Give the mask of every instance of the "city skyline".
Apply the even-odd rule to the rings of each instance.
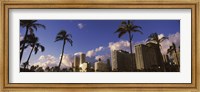
[[[44,67],[47,66],[54,66],[58,65],[59,61],[59,57],[61,53],[62,42],[54,42],[56,35],[59,31],[63,29],[72,34],[73,46],[71,46],[67,43],[65,47],[65,52],[63,57],[63,61],[62,68],[72,66],[72,63],[75,55],[82,53],[86,53],[86,61],[91,62],[97,61],[100,57],[104,62],[107,58],[111,59],[110,52],[112,50],[124,50],[129,52],[130,47],[129,49],[128,37],[126,36],[121,37],[123,38],[119,38],[118,39],[117,34],[113,33],[116,31],[120,24],[122,20],[38,20],[38,23],[40,23],[46,26],[46,30],[42,29],[37,29],[39,30],[34,32],[37,37],[39,37],[39,41],[41,44],[45,46],[45,52],[38,52],[38,54],[32,56],[30,60],[30,64],[39,65]],[[158,33],[159,38],[160,37],[166,36],[170,39],[162,43],[161,43],[163,50],[160,52],[165,53],[166,53],[166,51],[173,41],[177,46],[180,46],[180,21],[178,20],[134,20],[135,25],[141,26],[142,27],[142,31],[144,34],[142,35],[138,33],[133,33],[134,37],[133,38],[133,49],[136,43],[137,44],[145,43],[149,35],[154,32]],[[30,51],[30,49],[26,50],[25,51],[22,60],[23,63],[27,58]],[[25,33],[25,29],[21,27],[20,28],[20,39],[22,39]]]

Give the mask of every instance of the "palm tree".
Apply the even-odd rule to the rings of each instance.
[[[38,30],[36,29],[40,28],[44,28],[45,29],[46,28],[44,25],[37,23],[37,20],[20,20],[20,25],[22,28],[26,28],[26,30],[23,40],[26,41],[28,33],[28,31]],[[24,50],[25,44],[26,43],[23,43],[21,48],[20,57],[20,64],[21,62]]]
[[[115,32],[115,33],[119,33],[118,36],[118,38],[120,38],[127,33],[128,33],[129,39],[130,48],[130,52],[131,54],[132,56],[133,55],[132,48],[132,47],[133,34],[132,33],[134,32],[138,32],[142,34],[143,34],[143,32],[139,30],[142,29],[140,26],[134,25],[132,21],[128,20],[126,23],[126,21],[122,21],[120,26],[119,27]],[[136,65],[134,64],[133,63],[133,57],[131,56],[131,61],[132,61],[131,64],[132,62],[131,67],[132,67],[131,70],[133,68],[133,64],[134,66]]]
[[[164,63],[163,65],[163,60],[160,48],[161,44],[161,42],[162,42],[167,39],[169,38],[167,37],[165,37],[159,38],[157,33],[153,33],[149,35],[147,42],[154,43],[157,45],[156,50],[156,54],[158,55],[157,60],[159,65],[162,66],[163,66],[162,68],[163,68],[162,70],[164,70]]]
[[[174,53],[173,52],[175,53],[178,65],[179,65],[179,62],[177,54],[176,47],[175,43],[172,43],[172,44],[168,50],[167,51],[167,55],[169,52],[170,56]]]
[[[71,40],[72,36],[73,35],[69,34],[64,30],[61,30],[57,35],[55,41],[55,42],[59,41],[63,41],[62,53],[60,61],[58,67],[60,71],[60,68],[62,61],[64,50],[64,49],[66,42],[69,42],[72,47],[72,45],[73,41]]]
[[[38,38],[34,36],[33,38],[32,36],[31,42],[29,44],[31,47],[32,48],[29,55],[27,60],[25,64],[26,64],[24,68],[27,68],[25,67],[29,65],[29,61],[33,51],[34,49],[36,55],[39,49],[43,52],[45,49],[45,47],[41,45],[38,41]]]

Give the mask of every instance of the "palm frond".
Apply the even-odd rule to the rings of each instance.
[[[66,35],[66,31],[65,30],[61,30],[57,35]]]
[[[42,52],[45,51],[45,47],[41,45],[40,46]]]
[[[122,21],[121,24],[126,25],[127,25],[126,21]]]
[[[169,38],[167,37],[161,37],[163,38],[159,39],[159,42],[163,42],[165,40]]]
[[[114,33],[117,33],[125,30],[124,29],[123,27],[119,27]]]
[[[171,45],[170,47],[167,51],[167,55],[168,54],[172,55],[173,51],[173,47]]]
[[[31,27],[28,28],[29,31],[33,31],[34,29]]]
[[[36,23],[34,25],[39,28],[47,29],[46,28],[46,26],[42,24]]]
[[[176,46],[174,42],[173,41],[172,45],[175,50],[176,48]]]
[[[149,41],[153,41],[158,42],[159,38],[158,40],[158,36],[157,33],[153,33],[149,35],[148,38],[147,43]]]
[[[143,34],[143,32],[139,30],[130,30],[133,32],[140,32],[138,33]]]
[[[36,55],[39,49],[38,48],[38,47],[36,47],[35,46],[34,51]]]
[[[118,34],[118,38],[121,38],[126,32],[127,31],[123,31]]]
[[[69,42],[71,46],[73,45],[73,41],[71,39],[68,38],[66,39],[68,43]]]
[[[59,36],[57,36],[54,42],[55,42],[65,39],[63,37]]]
[[[58,41],[64,40],[65,44],[66,42],[66,41],[70,43],[71,47],[73,42],[72,39],[71,41],[72,36],[73,35],[69,34],[64,30],[61,30],[57,35],[55,41],[55,42]]]
[[[142,27],[140,26],[135,25],[131,28],[134,29],[142,29]]]
[[[32,30],[34,28],[36,32],[37,30],[37,26],[34,24],[31,25]]]
[[[68,37],[72,38],[72,35],[71,34],[67,34],[66,36],[68,39]]]

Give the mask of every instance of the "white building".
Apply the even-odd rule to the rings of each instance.
[[[90,67],[90,66],[89,62],[85,62],[81,64],[80,65],[80,72],[88,72]]]

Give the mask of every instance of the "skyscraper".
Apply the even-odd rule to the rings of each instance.
[[[115,51],[111,51],[111,55],[112,67],[112,71],[127,72],[129,72],[135,68],[131,66],[132,63],[131,62],[133,62],[133,65],[135,62],[135,54],[132,55],[128,52],[121,50],[113,50]],[[133,57],[133,61],[132,61],[131,61],[131,57]]]
[[[136,66],[138,70],[149,69],[151,66],[158,65],[158,61],[157,59],[158,55],[156,55],[156,50],[154,46],[157,45],[153,43],[149,43],[145,45],[143,44],[135,45],[135,54],[136,62]]]
[[[108,72],[107,64],[102,61],[101,60],[100,58],[96,63],[95,61],[95,72]]]
[[[107,66],[108,72],[112,71],[111,64],[110,63],[110,59],[107,59]]]
[[[79,57],[75,55],[74,57],[74,61],[73,65],[74,63],[73,67],[74,65],[73,70],[75,72],[79,72],[80,60],[80,58]]]
[[[80,64],[84,63],[85,61],[85,59],[86,55],[82,53],[80,55]]]

